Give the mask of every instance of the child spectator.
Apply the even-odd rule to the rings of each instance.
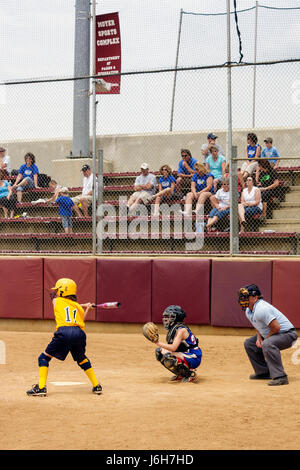
[[[273,140],[270,136],[263,141],[266,145],[266,146],[262,151],[262,152],[261,156],[264,158],[268,158],[268,160],[273,168],[276,169],[278,168],[280,155],[276,147],[273,146]]]
[[[61,195],[56,200],[56,202],[59,206],[58,212],[62,219],[62,225],[65,231],[65,233],[72,233],[72,207],[74,206],[74,202],[72,200],[69,196],[69,193],[68,188],[65,187],[60,190]]]

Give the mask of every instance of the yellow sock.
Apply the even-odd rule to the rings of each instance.
[[[98,385],[99,383],[99,381],[98,381],[92,368],[87,369],[89,370],[85,370],[85,372],[91,382],[93,386],[94,387]]]
[[[45,387],[47,379],[48,373],[48,367],[44,366],[41,366],[39,369],[39,388],[41,389]]]

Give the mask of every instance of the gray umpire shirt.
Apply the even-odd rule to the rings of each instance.
[[[273,306],[267,302],[260,298],[254,305],[252,312],[249,307],[245,311],[246,316],[253,326],[261,335],[264,338],[269,334],[270,330],[269,323],[275,319],[277,320],[280,326],[279,334],[287,331],[294,328],[293,324],[288,320],[286,316]]]

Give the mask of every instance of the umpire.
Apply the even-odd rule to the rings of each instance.
[[[250,379],[254,380],[265,379],[272,379],[267,384],[271,386],[284,385],[289,383],[288,378],[283,367],[280,351],[291,347],[297,338],[297,333],[292,323],[276,308],[264,300],[257,285],[251,284],[239,289],[238,296],[238,300],[248,319],[256,330],[256,335],[245,340],[244,344],[246,352],[253,367],[255,374],[250,375]]]

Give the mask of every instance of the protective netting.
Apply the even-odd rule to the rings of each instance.
[[[242,9],[243,2],[237,2],[236,13],[231,6],[230,21],[231,51],[231,62],[253,63],[255,58],[255,48],[256,50],[256,62],[262,62],[276,60],[299,59],[298,45],[299,37],[300,5],[290,8],[280,7],[276,8],[258,4],[248,8]],[[228,59],[227,52],[227,12],[206,13],[183,11],[178,63],[178,67],[189,67],[196,64],[206,66],[226,63]],[[241,47],[242,57],[240,51],[240,43]]]

